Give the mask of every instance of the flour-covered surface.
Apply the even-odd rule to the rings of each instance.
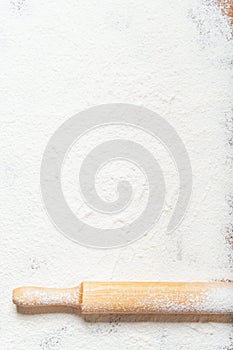
[[[232,325],[228,323],[150,322],[121,322],[120,318],[111,318],[106,322],[88,322],[74,314],[25,315],[18,313],[11,301],[11,290],[21,285],[38,285],[58,287],[74,286],[83,280],[109,280],[200,281],[232,279],[232,229],[231,222],[232,200],[232,111],[232,40],[228,19],[223,16],[213,1],[189,0],[179,1],[167,0],[151,1],[133,0],[105,1],[1,0],[0,5],[0,45],[1,139],[0,187],[1,195],[1,230],[2,234],[0,275],[1,287],[0,348],[10,350],[114,349],[203,350],[232,349]],[[175,194],[172,181],[174,173],[166,173],[173,195],[169,194],[161,219],[145,237],[130,245],[116,250],[96,250],[80,246],[61,235],[50,221],[42,204],[39,181],[41,159],[48,140],[58,127],[72,115],[94,105],[116,102],[130,103],[144,106],[160,114],[174,127],[187,146],[193,169],[193,190],[191,202],[184,220],[177,230],[168,235],[166,228]],[[73,205],[76,198],[72,198],[72,187],[65,176],[64,189]],[[72,173],[73,162],[65,165],[65,174]],[[144,139],[152,149],[151,140]]]

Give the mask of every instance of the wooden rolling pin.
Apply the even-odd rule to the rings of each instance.
[[[24,287],[18,288],[13,291],[13,301],[17,306],[27,308],[40,307],[63,306],[71,307],[77,309],[84,314],[104,314],[108,313],[129,314],[207,314],[233,314],[233,283],[229,282],[179,282],[175,283],[171,282],[83,282],[79,286],[67,289],[31,287]]]

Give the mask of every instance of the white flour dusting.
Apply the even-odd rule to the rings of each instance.
[[[17,304],[22,307],[48,306],[70,306],[78,308],[80,303],[80,293],[78,288],[62,289],[57,290],[51,289],[32,288],[30,289],[23,289],[17,294],[14,299]]]
[[[225,287],[221,289],[219,288],[213,289],[207,296],[207,298],[204,304],[204,308],[210,312],[215,312],[219,309],[219,312],[224,312],[233,313],[233,297],[232,288],[228,287]]]
[[[225,198],[232,188],[232,173],[226,160],[232,158],[227,139],[225,121],[231,121],[232,95],[232,40],[227,19],[222,16],[214,1],[190,0],[178,1],[168,0],[90,1],[58,1],[48,0],[14,1],[2,0],[0,4],[0,40],[1,50],[0,89],[1,97],[0,112],[2,129],[0,141],[1,153],[0,171],[1,213],[1,263],[0,273],[1,289],[0,348],[10,350],[20,349],[49,350],[80,349],[207,350],[231,350],[233,336],[232,325],[224,323],[158,322],[121,322],[111,319],[106,322],[86,322],[75,314],[19,315],[11,300],[11,290],[22,285],[38,285],[52,287],[72,287],[85,280],[208,281],[233,279],[229,258],[232,254],[225,238],[229,217],[229,208]],[[118,102],[142,105],[160,114],[174,127],[186,145],[192,163],[194,184],[191,202],[181,226],[169,236],[165,231],[178,190],[173,188],[175,176],[172,169],[167,174],[169,186],[165,210],[161,219],[149,233],[140,240],[122,249],[108,250],[94,250],[77,245],[61,235],[49,220],[42,204],[39,185],[39,174],[42,155],[50,136],[70,116],[91,106]],[[206,301],[208,307],[233,307],[226,291],[224,295],[213,292]],[[78,203],[73,195],[74,190],[67,178],[66,190],[74,208]],[[149,139],[144,138],[145,146],[153,149]],[[93,133],[92,143],[99,142],[99,137]],[[66,168],[73,174],[74,167],[70,163]],[[86,152],[85,145],[76,160]]]

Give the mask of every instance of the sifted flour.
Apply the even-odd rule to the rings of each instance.
[[[232,279],[232,251],[229,244],[232,231],[231,210],[227,202],[231,203],[232,181],[232,152],[229,142],[232,137],[232,41],[228,19],[222,15],[215,1],[195,0],[163,0],[75,1],[33,0],[29,1],[3,0],[0,4],[0,44],[1,48],[0,75],[1,160],[0,164],[1,222],[0,302],[1,306],[0,329],[0,348],[10,350],[39,350],[92,349],[195,350],[232,350],[232,325],[227,323],[155,322],[121,322],[117,318],[102,322],[87,322],[73,314],[24,315],[18,314],[11,300],[12,289],[22,285],[36,285],[56,287],[73,286],[84,280],[207,281]],[[91,106],[116,102],[142,105],[158,113],[172,125],[185,143],[193,167],[193,194],[185,217],[180,227],[169,235],[165,232],[178,190],[177,175],[162,153],[158,155],[168,168],[166,204],[161,218],[143,238],[124,248],[112,250],[98,250],[82,247],[62,236],[49,220],[41,200],[39,181],[42,155],[49,139],[56,129],[72,115]],[[64,168],[64,191],[68,197],[69,204],[79,212],[79,197],[67,174],[75,174],[75,166],[68,158]],[[207,299],[207,307],[233,307],[226,290],[224,295],[213,292]],[[147,137],[136,135],[155,155],[158,148]],[[89,147],[84,141],[73,159],[78,163]],[[89,141],[99,143],[101,135],[95,132]],[[112,199],[108,187],[98,192]],[[105,168],[105,175],[111,179],[111,168]],[[95,218],[98,227],[103,225],[102,218]],[[134,138],[135,134],[128,129],[125,135]]]

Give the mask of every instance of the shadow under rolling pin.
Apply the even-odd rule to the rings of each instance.
[[[90,315],[93,314],[179,314],[198,315],[211,314],[220,315],[233,314],[233,283],[229,282],[127,282],[83,282],[79,286],[71,288],[52,288],[30,287],[22,287],[18,288],[13,291],[13,302],[20,308],[31,309],[33,314],[33,308],[43,308],[48,310],[53,307],[73,308],[82,314]]]

